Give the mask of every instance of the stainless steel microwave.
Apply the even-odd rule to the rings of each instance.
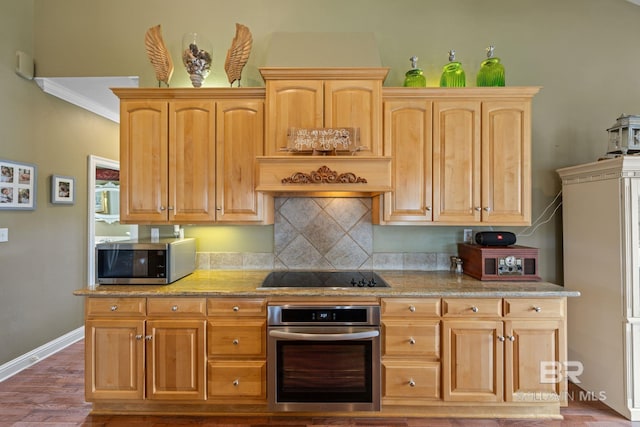
[[[96,284],[166,284],[171,283],[193,272],[195,268],[195,238],[172,239],[146,240],[131,240],[103,243],[96,245],[95,254],[95,260]]]

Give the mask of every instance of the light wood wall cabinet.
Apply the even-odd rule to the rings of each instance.
[[[236,298],[210,298],[207,303],[209,316],[207,352],[208,356],[208,400],[214,402],[240,404],[266,404],[267,398],[266,369],[266,301],[262,299]]]
[[[558,364],[566,360],[566,299],[562,298],[545,299],[443,299],[443,318],[442,325],[443,347],[443,401],[472,402],[561,402],[566,403],[566,379],[558,375],[558,381],[544,377],[543,366],[553,371]]]
[[[511,87],[507,88],[422,89],[410,88],[387,88],[383,89],[384,109],[384,153],[393,156],[394,191],[384,195],[381,224],[415,224],[460,225],[480,224],[495,225],[529,225],[531,221],[531,102],[539,87]]]
[[[353,127],[359,129],[361,145],[368,147],[361,154],[378,156],[382,154],[382,83],[388,72],[388,68],[327,68],[315,69],[276,67],[259,69],[266,83],[267,114],[265,156],[288,155],[280,149],[287,147],[288,128],[318,128]]]
[[[120,214],[122,223],[166,224],[227,222],[240,223],[273,223],[272,198],[256,191],[255,157],[263,154],[264,102],[264,90],[252,89],[113,89],[121,100],[120,144],[121,196]]]

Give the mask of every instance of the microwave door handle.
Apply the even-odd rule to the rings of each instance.
[[[290,340],[309,341],[341,341],[363,339],[371,338],[379,336],[379,331],[375,330],[351,333],[323,334],[286,332],[286,331],[273,330],[268,332],[270,337]]]

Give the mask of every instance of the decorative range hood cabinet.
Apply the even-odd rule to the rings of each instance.
[[[324,195],[339,196],[360,195],[371,196],[393,190],[391,174],[391,156],[383,156],[382,128],[382,84],[388,73],[388,68],[370,67],[335,67],[313,68],[289,67],[267,67],[259,69],[266,83],[265,130],[265,156],[257,157],[257,191],[279,194],[320,196]],[[362,149],[352,154],[325,156],[314,156],[286,151],[289,128],[358,128]]]

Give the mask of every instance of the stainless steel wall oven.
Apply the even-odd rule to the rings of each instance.
[[[376,411],[380,409],[380,312],[378,306],[285,306],[269,306],[268,311],[268,395],[270,409],[274,411]]]

